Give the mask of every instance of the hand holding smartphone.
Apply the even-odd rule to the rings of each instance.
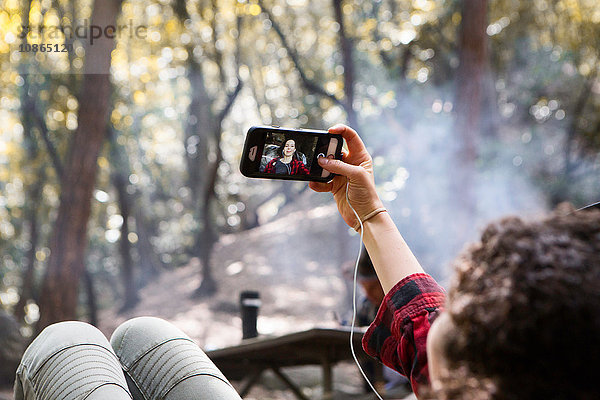
[[[257,178],[326,182],[330,181],[335,175],[322,168],[317,161],[319,157],[342,159],[342,153],[343,137],[339,134],[333,134],[326,131],[302,129],[289,129],[277,127],[253,126],[248,131],[240,164],[240,170],[245,177]]]

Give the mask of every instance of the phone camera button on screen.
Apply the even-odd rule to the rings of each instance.
[[[257,146],[254,146],[249,149],[249,151],[248,156],[250,160],[250,161],[254,161],[256,157],[257,151]]]

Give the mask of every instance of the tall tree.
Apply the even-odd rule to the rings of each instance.
[[[308,78],[308,75],[300,60],[300,56],[294,47],[290,43],[288,38],[275,18],[269,9],[265,7],[264,1],[259,0],[259,4],[266,14],[271,22],[274,29],[300,76],[301,82],[305,89],[310,93],[330,99],[335,104],[342,107],[346,114],[347,123],[355,129],[361,131],[358,120],[358,114],[354,108],[355,88],[355,63],[353,57],[354,46],[351,38],[347,31],[344,17],[343,6],[344,0],[332,0],[332,5],[335,21],[339,25],[338,36],[338,47],[342,58],[343,76],[343,91],[344,95],[342,99],[338,98],[335,94],[328,93],[320,83]],[[336,228],[338,232],[339,243],[338,246],[340,258],[340,262],[344,262],[349,254],[347,236],[347,227],[343,220],[339,219]]]
[[[35,298],[34,276],[36,253],[40,244],[40,230],[38,214],[43,186],[45,182],[45,166],[43,162],[34,174],[33,181],[27,188],[27,197],[30,201],[25,206],[25,217],[29,230],[29,240],[30,246],[25,258],[26,265],[22,273],[22,283],[19,295],[19,300],[15,308],[14,314],[18,322],[22,322],[25,315],[25,307],[29,301]],[[39,148],[37,139],[33,131],[36,127],[44,134],[47,130],[43,119],[37,118],[38,112],[35,102],[36,93],[34,88],[31,84],[29,63],[23,63],[18,67],[24,83],[20,92],[21,110],[21,119],[24,130],[24,142],[27,152],[29,166],[36,165],[41,152]],[[28,1],[23,4],[22,15],[29,15],[32,2]]]
[[[487,24],[487,0],[463,0],[461,13],[462,17],[459,34],[459,67],[456,80],[456,115],[455,126],[456,142],[455,157],[456,165],[452,166],[453,182],[459,187],[451,192],[459,196],[455,200],[459,211],[464,212],[467,219],[475,213],[474,173],[476,160],[478,153],[477,145],[480,135],[482,115],[481,108],[484,97],[485,79],[484,75],[487,67],[488,57],[486,28]]]
[[[121,270],[124,287],[124,300],[120,311],[125,311],[135,306],[139,300],[134,273],[134,265],[131,253],[131,245],[129,237],[130,230],[129,227],[129,221],[131,213],[132,202],[130,196],[127,192],[127,176],[118,169],[111,176],[112,182],[117,190],[118,196],[118,202],[120,211],[123,221],[120,229],[119,250],[121,257]]]
[[[347,63],[344,67],[344,89],[345,99],[341,99],[334,94],[327,92],[321,83],[314,79],[309,78],[309,74],[301,61],[301,57],[291,43],[288,37],[281,27],[279,22],[265,5],[263,0],[259,0],[258,3],[266,14],[271,22],[274,30],[299,74],[301,83],[308,92],[328,99],[338,106],[342,107],[346,113],[348,121],[353,127],[357,128],[356,113],[351,107],[354,96],[354,67],[352,61],[352,51],[351,42],[345,30],[345,25],[343,21],[342,0],[333,0],[333,6],[335,13],[337,23],[340,24],[339,36],[340,36],[339,42],[343,63]]]
[[[218,230],[215,223],[213,205],[217,199],[215,189],[218,182],[218,170],[223,158],[221,146],[222,123],[228,115],[242,87],[242,81],[238,74],[239,64],[239,42],[236,46],[235,57],[235,77],[238,83],[233,90],[227,91],[227,79],[224,66],[224,54],[217,42],[219,29],[218,24],[219,9],[217,0],[212,0],[207,10],[199,9],[200,14],[208,15],[212,33],[212,40],[205,51],[218,68],[218,82],[219,92],[226,94],[224,105],[219,108],[217,105],[222,98],[218,95],[211,95],[207,86],[208,81],[201,62],[196,55],[194,43],[190,43],[186,48],[188,55],[188,76],[193,97],[189,107],[189,117],[185,126],[185,143],[188,174],[188,185],[191,191],[192,206],[201,224],[195,236],[193,252],[200,259],[202,267],[202,280],[194,295],[199,297],[210,296],[216,292],[217,284],[212,275],[210,261],[214,245],[218,239]],[[182,22],[190,18],[186,2],[179,0],[174,3],[174,9],[178,17]],[[241,27],[241,15],[236,16],[236,28],[239,38]],[[207,155],[210,149],[214,150],[214,157]]]
[[[111,61],[111,52],[114,48],[114,38],[107,36],[87,47],[80,106],[78,113],[78,127],[70,144],[69,153],[61,181],[60,203],[50,243],[50,256],[39,302],[40,310],[39,330],[50,324],[58,321],[76,318],[76,313],[79,283],[85,268],[84,260],[87,243],[87,225],[91,210],[92,194],[96,179],[97,160],[105,135],[110,102],[111,87],[109,72]],[[116,19],[120,9],[121,0],[94,1],[91,25],[104,27],[116,25]]]
[[[344,98],[343,102],[349,125],[358,130],[359,129],[357,113],[354,109],[355,79],[353,53],[353,43],[347,32],[346,25],[344,18],[343,7],[343,0],[333,0],[332,3],[334,11],[335,19],[339,26],[339,46],[342,57],[342,65],[344,69]]]

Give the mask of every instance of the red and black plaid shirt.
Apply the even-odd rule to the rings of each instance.
[[[418,386],[429,384],[428,364],[426,350],[426,340],[431,325],[438,315],[445,299],[445,291],[430,275],[422,273],[408,276],[396,284],[385,297],[373,322],[369,327],[362,340],[364,350],[370,355],[377,358],[384,364],[409,378],[414,392],[418,395]]]
[[[288,164],[290,168],[290,175],[308,175],[309,171],[302,161],[298,160],[299,159],[292,158],[291,162]],[[264,173],[275,173],[275,166],[276,162],[280,160],[280,158],[274,158],[265,166]]]

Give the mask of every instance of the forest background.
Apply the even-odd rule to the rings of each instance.
[[[198,286],[191,292],[194,302],[201,304],[224,290],[237,297],[244,269],[259,262],[268,266],[261,271],[278,282],[299,278],[278,276],[277,264],[328,272],[316,283],[346,298],[342,267],[355,257],[358,237],[335,215],[330,195],[311,193],[306,184],[247,179],[237,169],[246,130],[253,125],[325,128],[341,121],[358,130],[374,159],[377,189],[404,236],[426,269],[444,283],[450,263],[468,240],[473,240],[484,224],[502,215],[539,216],[565,200],[578,207],[600,200],[600,4],[596,0],[3,0],[0,8],[0,304],[3,329],[26,339],[48,324],[65,319],[82,319],[98,325],[98,312],[109,309],[125,314],[140,302],[140,291],[159,276],[198,264]],[[269,224],[285,224],[284,229],[272,233],[286,240],[262,239],[257,247],[249,233]],[[243,260],[214,257],[216,247],[234,244],[244,249]],[[92,41],[93,26],[113,28]],[[342,314],[348,308],[346,299],[329,307]],[[309,235],[313,221],[327,221],[327,226]],[[300,245],[306,251],[293,253],[293,259],[279,259]],[[85,37],[64,29],[81,27]],[[264,241],[272,240],[273,248],[266,254]]]

